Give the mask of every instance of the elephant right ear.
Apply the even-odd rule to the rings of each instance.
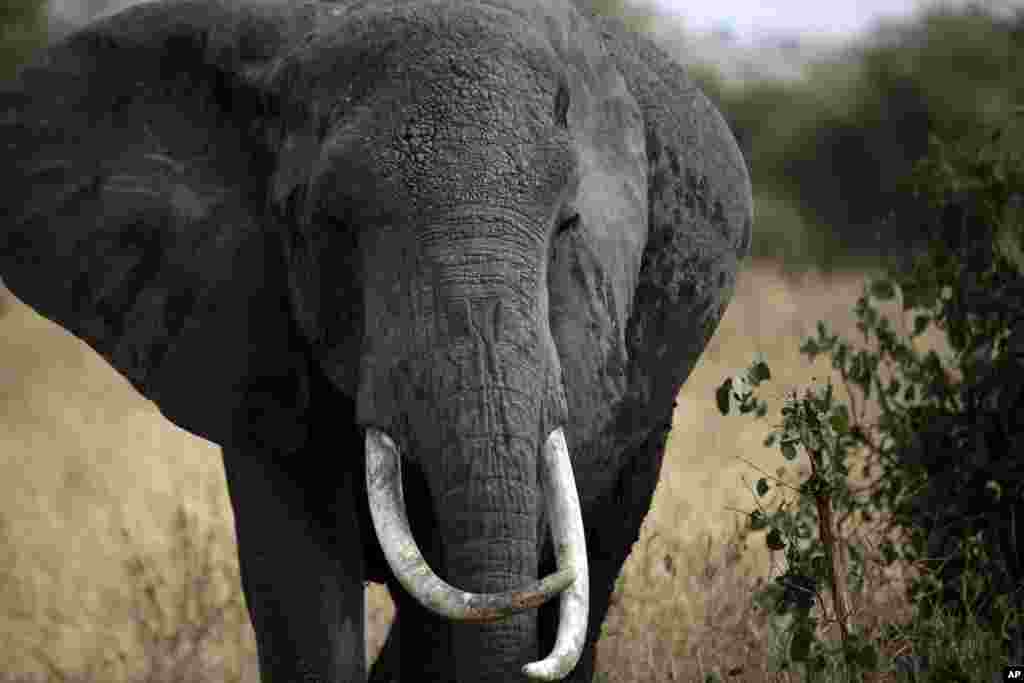
[[[288,38],[288,26],[279,18],[226,7],[217,2],[191,1],[137,7],[81,30],[48,50],[0,93],[0,144],[4,183],[0,203],[0,276],[21,300],[86,341],[178,426],[222,445],[243,441],[287,453],[305,440],[301,417],[307,405],[307,356],[292,322],[280,237],[268,210],[265,194],[273,163],[259,126],[267,102],[254,86],[254,74]]]

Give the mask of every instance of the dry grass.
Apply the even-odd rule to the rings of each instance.
[[[180,680],[255,681],[252,632],[244,618],[231,618],[231,594],[238,591],[233,536],[222,467],[215,447],[168,424],[97,356],[74,339],[16,303],[0,301],[0,553],[0,670],[9,680],[154,681],[139,650],[148,647],[125,564],[136,552],[166,569],[160,604],[179,604],[188,592],[173,520],[183,506],[192,533],[209,539],[211,563],[225,577],[202,588],[222,608],[223,633],[206,636],[202,665]],[[783,390],[828,376],[827,360],[811,367],[796,350],[820,318],[850,339],[858,339],[850,310],[860,292],[862,277],[784,279],[769,266],[755,266],[743,273],[733,305],[679,399],[663,475],[641,538],[625,568],[599,649],[599,668],[606,681],[700,681],[711,671],[733,681],[768,681],[772,638],[769,621],[751,607],[751,592],[758,577],[769,575],[770,563],[759,536],[750,538],[751,551],[741,551],[735,531],[737,512],[753,506],[748,484],[758,475],[741,457],[772,474],[783,461],[760,444],[771,422],[720,417],[712,401],[714,389],[724,376],[745,367],[754,352],[763,352],[773,369],[776,401],[769,401],[769,416],[777,415]],[[902,616],[906,609],[883,588],[892,579],[876,576],[862,619],[875,623]],[[379,648],[391,616],[390,602],[380,587],[370,587],[368,620],[371,657]],[[187,608],[178,616],[186,626],[198,617]]]

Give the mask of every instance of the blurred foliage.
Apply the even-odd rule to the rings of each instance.
[[[905,217],[920,211],[919,199],[901,189],[899,182],[927,152],[931,134],[948,139],[976,139],[980,131],[1007,119],[1024,101],[1024,8],[1005,18],[978,7],[958,9],[936,7],[910,23],[879,28],[845,61],[834,60],[810,66],[803,82],[762,81],[738,88],[722,81],[710,67],[690,68],[693,77],[730,123],[748,161],[757,196],[792,201],[802,221],[793,232],[794,240],[807,233],[824,234],[814,245],[797,251],[828,269],[838,265],[876,264],[881,253],[897,253],[907,263],[909,249],[927,239],[914,221],[897,223],[885,220],[895,212]],[[759,243],[761,233],[774,238],[791,230],[787,225],[767,225],[759,212],[754,248],[756,256],[774,256],[776,245]],[[1020,127],[1008,131],[1004,145],[1024,149],[1024,132]]]
[[[17,66],[28,58],[33,51],[44,44],[46,39],[46,0],[5,0],[0,5],[0,81],[7,80],[13,77]]]

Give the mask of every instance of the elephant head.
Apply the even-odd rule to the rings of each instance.
[[[1,96],[7,222],[0,229],[0,270],[17,296],[89,343],[178,425],[226,447],[249,449],[254,457],[287,458],[310,439],[311,383],[316,375],[353,403],[355,413],[336,416],[365,430],[366,477],[377,536],[397,580],[422,604],[451,618],[489,621],[452,637],[457,680],[504,680],[522,666],[534,678],[557,680],[573,669],[588,636],[587,514],[614,484],[628,453],[670,422],[673,400],[724,311],[751,234],[752,206],[747,168],[721,116],[669,59],[643,40],[565,0],[347,0],[319,3],[216,0],[166,0],[126,10],[73,34],[44,53]],[[439,538],[431,569],[409,532],[399,473],[405,465],[423,473]],[[539,649],[534,606],[561,592],[562,619],[551,656],[530,664]],[[537,581],[549,527],[559,571]],[[362,472],[341,448],[330,466],[343,473]]]

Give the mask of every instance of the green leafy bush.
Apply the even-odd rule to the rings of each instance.
[[[888,500],[898,521],[912,531],[909,556],[916,560],[944,560],[911,590],[915,599],[940,586],[943,605],[957,605],[968,556],[956,547],[965,538],[977,539],[988,557],[976,567],[991,580],[991,595],[979,607],[979,615],[1002,629],[1010,611],[1024,608],[1024,369],[1024,271],[1019,260],[1023,231],[1024,169],[1019,151],[1002,146],[1002,131],[998,131],[974,153],[968,144],[951,149],[932,138],[932,154],[918,168],[911,186],[941,218],[928,247],[911,272],[893,279],[903,293],[904,309],[917,308],[925,312],[915,320],[915,331],[931,322],[944,331],[955,354],[957,379],[942,371],[935,356],[916,369],[921,395],[917,403],[900,401],[899,386],[878,395],[884,411],[882,428],[898,436],[893,453],[899,466],[923,484],[913,493],[891,490]],[[1024,655],[1018,631],[1016,656]]]
[[[862,680],[863,673],[891,668],[848,610],[848,595],[862,590],[867,546],[846,523],[870,529],[885,564],[899,563],[912,570],[908,596],[917,609],[912,624],[894,626],[883,638],[911,640],[916,650],[930,658],[933,680],[961,680],[1002,669],[1006,657],[1021,662],[1024,601],[1024,279],[1019,250],[1024,240],[1024,164],[1015,149],[1002,146],[1003,132],[999,130],[979,146],[968,141],[950,146],[932,137],[929,154],[904,186],[923,206],[914,216],[924,220],[932,237],[909,269],[869,283],[854,309],[867,346],[856,348],[818,322],[817,337],[807,339],[800,350],[811,359],[828,353],[855,410],[837,401],[831,384],[791,394],[782,410],[782,422],[766,441],[791,462],[803,453],[810,463],[810,476],[799,486],[796,504],[783,503],[770,511],[760,504],[747,518],[750,531],[767,531],[766,543],[772,551],[785,551],[787,570],[758,593],[756,600],[776,613],[791,615],[787,654],[781,666],[801,665],[810,681],[841,674],[844,680]],[[721,385],[716,396],[720,410],[766,415],[766,405],[755,397],[754,388],[771,377],[763,359]],[[873,303],[897,298],[914,323],[907,339],[900,337]],[[934,351],[918,352],[913,341],[932,325],[944,332],[955,355],[945,363]],[[856,488],[850,481],[850,455],[863,452],[869,486]],[[881,412],[876,424],[867,424],[857,406],[856,396],[877,402]],[[784,483],[764,476],[755,487],[759,499]],[[830,641],[820,636],[833,625],[840,636]]]

